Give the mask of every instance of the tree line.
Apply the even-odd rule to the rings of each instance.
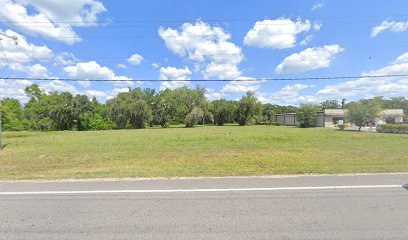
[[[0,101],[3,129],[12,131],[27,130],[76,130],[81,131],[119,129],[138,129],[147,127],[158,126],[165,128],[171,125],[185,124],[186,127],[192,127],[199,124],[212,124],[220,126],[230,123],[237,123],[242,126],[271,121],[272,115],[297,112],[301,114],[307,108],[310,112],[327,108],[341,108],[341,104],[335,100],[329,100],[317,105],[303,105],[299,108],[292,106],[282,106],[274,104],[261,104],[251,91],[238,100],[230,100],[222,99],[210,101],[205,98],[205,88],[198,87],[194,89],[185,87],[172,90],[168,89],[161,91],[149,88],[144,89],[138,88],[123,92],[102,104],[95,98],[90,99],[88,96],[79,94],[75,95],[68,92],[54,92],[46,93],[38,85],[34,84],[25,88],[25,92],[30,101],[24,104],[15,99],[7,98]],[[406,113],[408,112],[408,100],[402,97],[388,100],[379,97],[367,101],[372,101],[386,108],[404,108]]]

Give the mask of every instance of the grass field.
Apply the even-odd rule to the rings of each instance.
[[[374,133],[343,132],[332,129],[302,129],[290,127],[255,126],[248,127],[228,126],[223,127],[207,126],[190,129],[184,128],[130,130],[87,132],[6,132],[4,138],[7,145],[0,153],[0,179],[43,179],[125,177],[179,177],[290,174],[376,172],[408,172],[408,135],[398,135]]]

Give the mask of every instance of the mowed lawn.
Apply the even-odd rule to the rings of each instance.
[[[408,172],[408,135],[353,132],[319,128],[313,129],[302,129],[291,127],[257,126],[242,127],[236,126],[206,126],[189,129],[185,128],[104,131],[90,132],[7,132],[3,138],[7,145],[0,153],[0,179],[56,179],[79,178],[171,177],[226,176],[268,175],[279,174],[302,174],[380,172]]]

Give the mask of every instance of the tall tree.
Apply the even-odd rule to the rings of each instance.
[[[17,131],[23,130],[26,128],[26,124],[24,118],[22,105],[21,104],[18,100],[9,98],[6,98],[0,101],[1,120],[2,124],[4,130]]]
[[[322,109],[336,109],[341,108],[341,104],[336,100],[326,100],[320,103],[321,110]]]
[[[347,107],[348,109],[347,115],[348,121],[354,124],[359,127],[359,131],[361,131],[361,128],[365,126],[367,122],[373,122],[375,119],[379,114],[382,108],[380,103],[377,101],[361,100],[358,102],[353,102],[349,103]]]
[[[118,96],[111,100],[107,103],[109,107],[111,114],[113,122],[117,125],[118,128],[145,128],[152,119],[152,112],[151,108],[146,101],[144,97],[144,92],[139,88],[125,93],[119,93]]]
[[[216,100],[212,102],[213,108],[212,107],[212,112],[214,119],[214,124],[219,126],[223,126],[226,123],[230,123],[234,122],[234,115],[237,110],[237,104],[234,104],[235,101],[230,101],[223,99],[219,99],[221,100]]]
[[[246,95],[242,97],[240,101],[239,108],[237,109],[238,121],[239,125],[241,126],[250,125],[254,123],[259,119],[262,112],[262,104],[259,103],[255,97],[253,92],[248,91]]]
[[[300,127],[305,128],[313,127],[315,124],[317,113],[320,109],[318,105],[308,104],[302,104],[298,110],[296,115],[297,119],[300,124]]]

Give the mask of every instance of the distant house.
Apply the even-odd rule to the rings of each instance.
[[[315,124],[316,127],[336,127],[340,121],[345,122],[347,115],[347,109],[325,109],[324,111],[320,111],[317,116]],[[379,117],[375,119],[375,124],[378,124],[380,122],[394,123],[403,122],[404,113],[403,109],[386,109],[381,112]],[[286,114],[279,114],[271,116],[271,121],[280,122],[288,126],[299,126],[299,122],[298,122],[296,117],[296,113],[288,113]]]

